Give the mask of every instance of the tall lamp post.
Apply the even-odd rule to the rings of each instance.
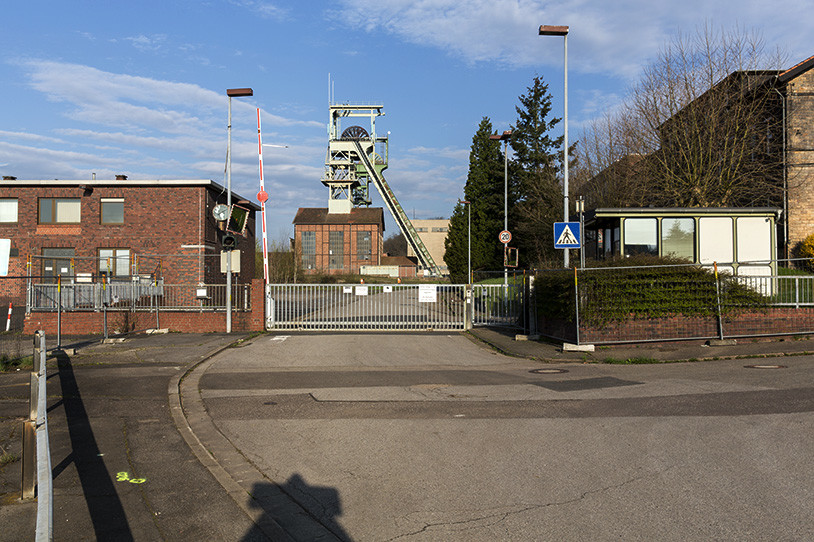
[[[511,129],[500,134],[490,135],[490,140],[495,140],[504,141],[504,231],[508,231],[507,213],[508,205],[508,154],[507,150],[508,142],[512,134]],[[504,243],[504,286],[507,286],[507,275],[506,258],[507,244]]]
[[[229,222],[231,218],[231,197],[232,193],[231,184],[231,141],[232,97],[242,97],[253,96],[253,90],[250,88],[236,88],[234,89],[227,89],[228,103],[228,117],[227,132],[228,136],[227,145],[227,206],[229,214],[226,223],[228,228]],[[226,260],[226,276],[227,280],[226,285],[226,332],[231,334],[232,322],[232,300],[231,296],[232,284],[232,254],[230,250]]]
[[[539,28],[539,35],[544,36],[562,36],[564,39],[564,148],[563,152],[564,166],[563,196],[564,198],[564,222],[569,222],[569,168],[568,145],[568,66],[567,37],[569,30],[569,26],[557,26],[541,25]],[[569,268],[569,250],[564,248],[564,267]]]
[[[464,204],[467,206],[468,216],[468,274],[467,281],[470,286],[472,282],[471,259],[471,202],[466,200],[458,200],[459,204]]]

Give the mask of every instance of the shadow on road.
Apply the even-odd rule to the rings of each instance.
[[[240,541],[251,542],[269,539],[278,524],[296,541],[321,541],[336,540],[349,542],[353,540],[337,521],[337,517],[343,515],[339,491],[331,487],[309,485],[299,474],[294,474],[282,485],[265,482],[253,485],[251,506],[263,509],[263,515],[255,525]]]
[[[132,541],[133,537],[122,505],[113,482],[103,462],[74,373],[70,358],[63,352],[56,351],[58,371],[63,403],[72,451],[52,470],[52,475],[55,479],[72,461],[76,467],[93,526],[96,540]]]

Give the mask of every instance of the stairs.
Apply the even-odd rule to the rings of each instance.
[[[418,235],[410,220],[383,176],[379,173],[371,162],[369,156],[363,151],[361,140],[354,140],[358,155],[369,175],[369,179],[377,189],[410,246],[417,256],[421,266],[435,276],[440,276],[440,271],[426,247]]]

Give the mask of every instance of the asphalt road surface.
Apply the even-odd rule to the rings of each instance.
[[[761,365],[782,364],[782,369],[746,368],[751,359],[647,366],[547,365],[496,354],[462,335],[430,334],[285,334],[261,336],[243,347],[225,350],[199,371],[201,397],[214,424],[252,464],[337,539],[364,541],[627,540],[814,540],[814,358],[807,356],[755,361]],[[308,539],[282,512],[274,519],[296,539]],[[566,372],[539,373],[541,368]]]

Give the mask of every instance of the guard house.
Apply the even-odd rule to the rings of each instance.
[[[702,265],[717,263],[719,271],[745,276],[767,276],[776,274],[777,243],[777,230],[776,223],[781,211],[774,208],[599,208],[587,217],[585,223],[585,255],[599,260],[614,257],[625,257],[642,254],[678,258]]]

